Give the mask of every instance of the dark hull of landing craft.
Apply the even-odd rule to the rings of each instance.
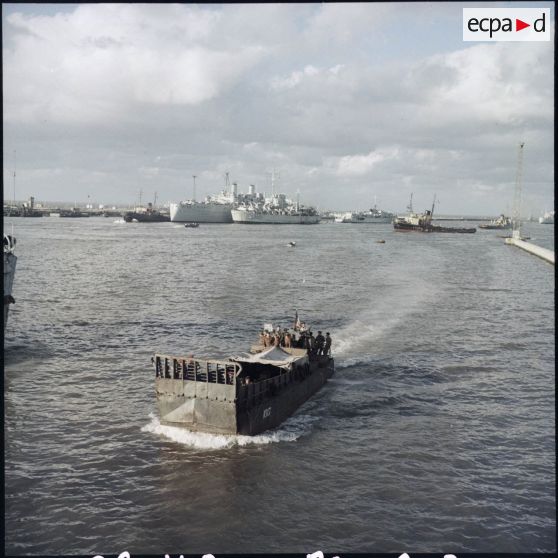
[[[307,364],[280,373],[265,380],[244,385],[238,378],[241,368],[238,363],[230,361],[201,361],[197,359],[180,358],[155,355],[157,400],[162,424],[185,427],[189,430],[219,434],[238,435],[255,435],[278,426],[294,413],[306,401],[321,388],[334,373],[334,359],[328,356],[311,356]]]
[[[138,222],[166,222],[170,221],[170,216],[159,213],[147,213],[127,212],[123,217],[124,221],[128,222],[132,222],[134,219]]]
[[[435,232],[440,233],[475,233],[477,228],[458,228],[444,227],[433,225],[425,225],[425,226],[402,223],[394,223],[394,230],[398,231],[407,232],[420,232],[431,233]]]

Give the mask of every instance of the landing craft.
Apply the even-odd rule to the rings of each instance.
[[[305,347],[309,332],[300,328],[296,319],[293,328],[279,330],[292,340],[291,346],[265,346],[265,342],[253,346],[249,352],[221,360],[155,354],[152,360],[156,376],[155,385],[161,424],[184,427],[188,430],[218,434],[241,435],[255,435],[278,426],[289,417],[308,399],[321,388],[334,373],[334,361],[326,344],[321,354]]]

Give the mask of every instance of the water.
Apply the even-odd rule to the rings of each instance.
[[[248,226],[207,224],[191,230],[171,223],[121,225],[110,219],[6,219],[5,230],[14,225],[19,259],[5,347],[5,547],[7,554],[187,553],[432,552],[555,552],[555,500],[554,267],[498,239],[498,231],[479,231],[473,235],[395,233],[389,225]],[[159,425],[150,359],[153,352],[222,356],[247,348],[264,322],[289,323],[296,307],[302,319],[332,333],[337,370],[334,378],[279,429],[253,438],[208,436]],[[536,244],[554,249],[553,226],[528,224],[525,231]]]

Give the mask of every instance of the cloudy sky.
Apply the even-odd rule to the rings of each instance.
[[[13,170],[17,167],[16,198],[59,201],[134,204],[141,189],[144,201],[151,201],[157,191],[159,203],[190,198],[195,174],[198,197],[221,190],[226,171],[243,192],[253,183],[259,191],[271,192],[271,170],[278,173],[277,189],[323,209],[366,209],[375,203],[387,210],[403,211],[412,192],[416,209],[428,208],[437,194],[439,214],[497,214],[512,208],[519,141],[525,141],[523,188],[526,209],[536,215],[554,203],[554,130],[553,69],[554,42],[462,42],[462,7],[550,7],[554,38],[553,3],[423,3],[295,4],[66,4],[2,4],[3,54],[4,198],[13,199]]]

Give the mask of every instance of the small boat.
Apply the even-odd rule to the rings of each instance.
[[[498,218],[493,220],[486,224],[481,224],[477,226],[481,229],[488,230],[488,229],[493,230],[506,230],[512,228],[512,220],[510,217],[506,217],[503,213]]]
[[[288,244],[289,247],[296,247],[296,242],[292,241],[291,240]]]
[[[189,430],[218,434],[241,435],[255,435],[278,426],[324,385],[334,372],[334,361],[328,350],[324,349],[325,354],[319,354],[305,347],[309,333],[296,319],[294,328],[286,330],[267,325],[273,332],[289,332],[290,346],[273,345],[266,346],[266,338],[262,331],[263,344],[254,345],[249,352],[224,359],[201,359],[191,356],[174,356],[155,354],[152,360],[155,370],[156,395],[162,425],[183,427]]]
[[[189,223],[185,223],[184,226],[186,228],[195,228],[199,227],[199,223],[197,222],[187,222]]]

